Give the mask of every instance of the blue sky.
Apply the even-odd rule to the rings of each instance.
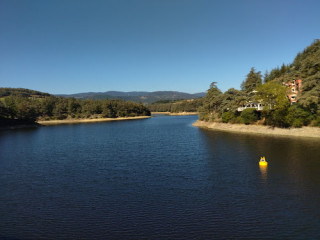
[[[111,90],[126,91],[146,91],[173,90],[193,93],[206,91],[212,81],[218,82],[218,86],[223,92],[232,87],[239,89],[251,67],[263,72],[285,63],[291,63],[297,53],[312,43],[314,39],[320,38],[320,1],[316,0],[207,0],[101,0],[57,0],[53,1],[33,0],[0,0],[0,87],[22,87],[52,93],[69,93],[107,91]]]

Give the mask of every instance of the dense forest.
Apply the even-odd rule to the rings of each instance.
[[[148,105],[148,108],[153,112],[169,112],[173,113],[184,112],[197,112],[199,107],[202,106],[203,102],[203,98],[195,98],[197,99],[181,100],[166,100],[158,101]]]
[[[280,127],[285,127],[320,126],[320,40],[315,40],[312,44],[305,49],[302,53],[298,53],[292,64],[286,65],[272,69],[270,72],[266,71],[264,76],[254,68],[251,69],[246,78],[241,85],[241,90],[237,90],[232,88],[223,93],[219,89],[216,82],[212,83],[203,100],[203,104],[199,109],[199,116],[200,120],[209,121],[221,121],[227,123],[263,124]],[[289,99],[291,88],[288,89],[288,82],[302,79],[302,89],[299,89],[297,96],[297,101],[290,103]],[[248,104],[249,103],[257,103],[262,104],[264,110],[260,111],[254,108],[247,108],[242,111],[238,111],[238,107]]]
[[[0,125],[8,125],[24,123],[33,123],[38,120],[45,120],[75,118],[75,119],[84,118],[99,118],[103,117],[110,118],[124,117],[143,116],[150,116],[150,111],[142,104],[120,100],[83,100],[72,98],[68,98],[56,97],[49,94],[26,89],[4,88],[0,88]]]
[[[167,101],[171,100],[172,101],[189,99],[193,99],[206,96],[204,92],[198,93],[193,94],[175,91],[166,91],[144,92],[135,91],[133,92],[108,91],[106,92],[92,92],[72,94],[66,95],[64,94],[56,96],[67,97],[73,97],[79,99],[88,99],[101,100],[106,99],[121,100],[137,102],[141,102],[145,104],[149,104],[160,101]]]

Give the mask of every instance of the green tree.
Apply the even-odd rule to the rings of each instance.
[[[229,111],[230,112],[224,112],[222,115],[222,121],[223,123],[227,123],[231,121],[231,120],[235,118],[235,114],[234,113]]]
[[[264,83],[265,83],[269,81],[270,75],[268,71],[269,70],[266,70],[263,78],[264,79]]]
[[[0,118],[7,118],[8,114],[7,108],[6,108],[4,104],[0,99]]]
[[[300,106],[298,104],[294,104],[289,107],[287,117],[286,115],[286,120],[288,124],[288,126],[299,127],[303,127],[301,126],[307,125],[311,122],[312,118],[311,113],[304,109]]]
[[[288,127],[289,125],[287,121],[286,117],[288,113],[288,109],[290,105],[288,100],[286,96],[286,88],[277,82],[272,81],[266,83],[262,85],[257,88],[256,100],[263,103],[264,107],[262,115],[266,118],[266,124],[269,125],[281,127]]]
[[[223,94],[218,88],[216,85],[216,82],[212,82],[208,91],[206,95],[203,100],[203,106],[199,108],[199,116],[200,120],[204,120],[209,121],[213,120],[219,116],[218,109],[223,99]]]
[[[9,96],[4,99],[4,104],[7,110],[8,117],[9,115],[11,119],[12,119],[16,118],[18,109],[17,110],[16,97],[10,96]]]
[[[260,71],[256,72],[255,68],[252,67],[250,71],[246,77],[246,79],[242,82],[241,87],[241,89],[247,93],[249,93],[255,90],[256,90],[256,88],[262,84],[262,76]]]
[[[53,114],[55,118],[59,119],[63,119],[67,118],[68,114],[68,100],[63,98],[58,98],[55,104],[55,106],[53,110]]]
[[[108,118],[115,118],[116,116],[116,112],[111,103],[106,101],[105,101],[103,105],[102,116]]]
[[[28,99],[18,99],[17,104],[17,118],[26,121],[31,122],[35,122],[40,114],[39,109],[39,102],[34,100],[35,101]]]
[[[68,101],[68,114],[74,116],[75,114],[79,114],[81,111],[81,106],[78,100],[77,100],[73,98],[69,98]]]
[[[57,99],[56,97],[55,97],[52,96],[44,98],[41,102],[41,112],[42,116],[52,117],[53,115],[53,110],[54,110]]]
[[[268,82],[262,85],[261,85],[257,88],[257,92],[255,98],[255,100],[263,103],[264,105],[264,110],[268,110],[273,109],[273,110],[286,108],[289,104],[289,102],[286,96],[286,91],[287,91],[286,87],[285,87],[278,83],[271,81],[273,82]]]
[[[258,114],[256,110],[252,108],[250,108],[243,110],[241,113],[241,118],[243,122],[243,123],[248,124],[253,123],[257,121],[259,116],[258,115]]]
[[[247,98],[244,92],[242,91],[237,90],[233,88],[230,88],[223,94],[222,101],[219,108],[219,112],[223,113],[227,111],[235,112],[239,106],[240,106],[246,102],[247,100]]]
[[[303,83],[302,92],[302,96],[299,97],[299,104],[300,104],[305,108],[309,110],[314,116],[320,115],[320,70],[318,73],[307,78],[306,79]]]

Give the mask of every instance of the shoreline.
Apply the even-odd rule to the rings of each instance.
[[[41,126],[41,125],[35,122],[36,123],[28,124],[22,124],[14,125],[0,126],[0,130],[11,130],[16,129],[31,128],[36,128]]]
[[[305,137],[312,138],[316,138],[320,139],[320,128],[314,127],[309,127],[295,128],[285,129],[274,127],[258,125],[231,124],[226,123],[208,122],[197,120],[192,126],[214,130],[229,132],[245,134],[256,134],[261,135],[278,136]]]
[[[167,115],[174,116],[185,116],[194,115],[198,115],[198,112],[180,112],[176,113],[168,112],[151,112],[152,115],[157,114]]]
[[[117,121],[132,120],[147,119],[152,117],[150,116],[138,116],[134,117],[127,117],[109,118],[105,118],[87,119],[71,119],[57,120],[53,120],[37,121],[38,124],[47,126],[48,125],[68,124],[89,123],[102,122]]]

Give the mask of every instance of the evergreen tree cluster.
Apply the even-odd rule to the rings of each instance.
[[[211,121],[221,121],[225,122],[250,124],[259,121],[267,125],[282,127],[299,127],[308,125],[315,126],[320,126],[320,40],[316,40],[300,54],[299,52],[292,64],[287,65],[283,64],[280,68],[278,67],[268,72],[262,77],[261,73],[252,68],[241,85],[241,91],[232,88],[223,93],[217,88],[216,83],[212,83],[203,101],[203,105],[199,109],[199,114],[200,120]],[[302,80],[302,90],[299,94],[298,102],[291,105],[287,96],[288,90],[283,84],[298,79]],[[236,110],[241,105],[251,102],[259,102],[264,104],[263,111],[258,112],[254,109],[246,109],[240,112]]]
[[[203,98],[196,98],[198,99],[180,100],[164,100],[153,103],[149,105],[148,106],[151,112],[169,112],[173,113],[184,112],[197,112],[198,108],[203,105]]]
[[[270,73],[267,71],[265,72],[264,77],[264,81],[265,83],[271,81],[284,75],[285,74],[290,73],[293,67],[292,68],[292,64],[290,65],[286,65],[284,64],[280,67],[282,68],[277,67],[271,70]]]
[[[128,102],[121,100],[83,100],[72,98],[68,98],[56,97],[51,95],[30,90],[0,88],[0,125],[5,125],[9,123],[23,122],[30,123],[40,120],[45,120],[75,118],[75,119],[86,118],[99,118],[103,117],[110,118],[124,117],[143,116],[150,116],[150,110],[141,103]]]
[[[292,64],[286,66],[285,69],[273,76],[270,75],[269,77],[265,79],[266,82],[270,81],[274,81],[280,83],[287,82],[291,80],[301,79],[303,80],[302,89],[302,93],[299,99],[299,104],[303,107],[310,110],[314,115],[320,115],[320,40],[317,39],[309,46],[302,52],[297,54]],[[277,69],[275,69],[270,72],[277,72]]]

